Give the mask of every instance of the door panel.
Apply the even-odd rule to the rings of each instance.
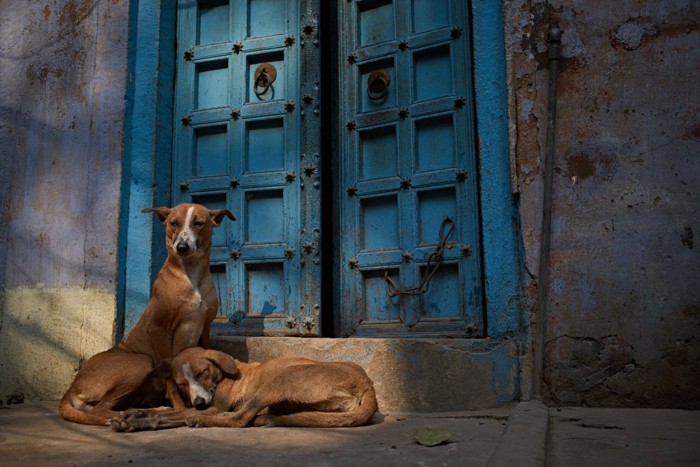
[[[361,0],[340,3],[341,54],[340,99],[341,131],[340,198],[340,335],[453,336],[477,336],[483,334],[479,217],[473,124],[473,100],[471,94],[467,0]],[[423,284],[422,292],[407,293]]]
[[[178,5],[178,52],[173,188],[174,202],[199,202],[211,208],[228,208],[238,217],[238,222],[225,221],[214,233],[211,268],[220,298],[221,308],[212,327],[215,334],[279,335],[318,334],[320,330],[320,275],[316,266],[319,262],[320,208],[318,187],[306,188],[300,169],[302,163],[319,165],[318,112],[307,112],[299,97],[303,91],[306,103],[318,105],[318,87],[309,86],[309,78],[317,76],[320,65],[317,45],[304,47],[305,40],[318,36],[317,0],[280,2],[276,0],[179,0]],[[310,182],[318,178],[319,170],[309,171]]]

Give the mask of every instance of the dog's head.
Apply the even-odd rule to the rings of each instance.
[[[219,351],[195,347],[184,350],[172,360],[172,377],[183,397],[190,402],[192,406],[200,410],[207,408],[211,405],[217,385],[225,377],[235,377],[239,372],[234,359],[229,355]]]
[[[230,211],[225,209],[215,210],[210,210],[199,204],[184,203],[171,208],[166,207],[146,208],[141,212],[155,212],[160,220],[166,227],[166,243],[168,250],[180,257],[187,257],[193,255],[199,251],[204,251],[210,247],[212,232],[214,227],[218,227],[225,217],[233,220],[237,220]]]

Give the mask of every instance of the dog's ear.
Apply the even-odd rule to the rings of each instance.
[[[205,352],[205,357],[219,367],[223,373],[230,377],[236,377],[239,373],[238,369],[233,358],[229,355],[223,352],[218,351],[209,349]]]
[[[165,223],[166,220],[171,211],[171,208],[165,207],[159,207],[157,208],[146,208],[142,209],[142,213],[144,213],[155,212],[157,215],[161,223]]]
[[[228,210],[226,209],[219,210],[210,210],[209,212],[215,227],[219,226],[224,217],[227,217],[235,222],[236,220],[235,216]]]

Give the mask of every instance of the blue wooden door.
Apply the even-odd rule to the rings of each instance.
[[[238,222],[225,222],[214,233],[211,267],[221,302],[220,312],[212,326],[214,334],[271,335],[317,335],[320,331],[320,263],[319,259],[320,215],[318,184],[319,144],[318,85],[317,0],[280,1],[276,0],[178,0],[177,63],[173,184],[174,202],[199,202],[211,208],[228,208],[237,216]]]
[[[478,336],[483,334],[479,217],[471,78],[468,10],[466,0],[361,0],[340,2],[340,103],[341,126],[340,171],[340,280],[338,290],[340,306],[339,334],[343,335],[454,336]]]

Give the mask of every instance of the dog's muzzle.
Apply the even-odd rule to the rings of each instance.
[[[201,397],[196,397],[193,401],[193,406],[198,410],[202,410],[206,409],[208,404],[207,403],[205,399]]]
[[[186,256],[190,251],[190,247],[188,243],[180,241],[176,245],[176,250],[178,254],[182,256]]]
[[[189,398],[192,406],[199,410],[207,408],[212,401],[213,397],[213,389],[211,392],[195,379],[192,373],[189,363],[185,363],[182,367],[183,373],[189,384]]]
[[[175,252],[180,256],[184,257],[189,255],[195,252],[197,248],[196,242],[192,236],[182,232],[176,239],[174,246]]]

